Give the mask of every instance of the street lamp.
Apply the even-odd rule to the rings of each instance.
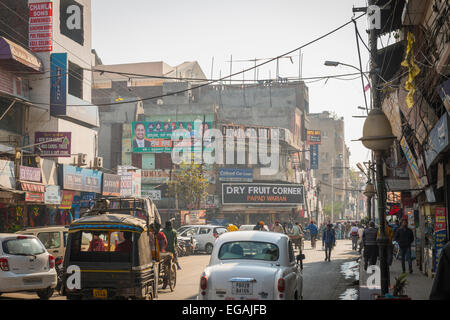
[[[325,67],[326,66],[331,66],[338,67],[336,66],[341,65],[345,66],[350,67],[357,70],[358,72],[362,73],[364,77],[365,77],[369,84],[370,82],[366,74],[359,68],[358,68],[355,66],[348,64],[336,61],[328,61],[328,60],[324,62]]]
[[[386,116],[382,110],[378,108],[374,108],[369,113],[364,123],[363,130],[363,137],[359,139],[365,147],[371,150],[375,153],[376,161],[376,174],[378,209],[378,216],[380,224],[380,235],[377,241],[379,247],[380,257],[381,292],[383,296],[389,292],[389,267],[387,263],[387,248],[389,239],[386,235],[385,224],[386,226],[385,213],[385,199],[382,160],[382,152],[389,149],[396,137],[393,135],[391,126]]]
[[[370,222],[371,218],[371,202],[372,198],[376,193],[375,188],[373,184],[369,179],[368,181],[365,188],[365,189],[363,193],[367,198],[367,214]]]

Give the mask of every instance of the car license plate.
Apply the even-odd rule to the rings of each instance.
[[[93,296],[94,298],[105,299],[107,298],[107,290],[105,289],[93,289]]]
[[[42,283],[42,278],[24,278],[23,280],[24,284],[38,284]]]
[[[235,295],[252,295],[253,293],[253,283],[251,282],[232,282],[232,294]]]

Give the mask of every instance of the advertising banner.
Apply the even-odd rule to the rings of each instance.
[[[35,147],[35,153],[40,153],[40,157],[70,157],[71,153],[71,132],[35,132],[35,144],[39,144],[38,146]],[[40,144],[46,141],[53,141],[46,144]],[[58,141],[54,141],[59,138],[63,138]]]
[[[426,165],[427,169],[432,165],[439,154],[447,149],[449,145],[449,131],[448,120],[449,116],[446,112],[439,120],[428,135],[426,148],[425,149],[425,155]]]
[[[72,208],[72,204],[74,199],[75,193],[74,191],[62,190],[61,193],[61,204],[59,207],[59,209],[70,209]]]
[[[141,170],[136,170],[136,172],[132,172],[132,195],[135,196],[140,197],[141,195]]]
[[[317,169],[319,168],[318,163],[319,165],[319,145],[317,144],[312,144],[309,146],[310,150],[310,169]]]
[[[61,202],[60,186],[54,185],[48,185],[47,184],[46,189],[44,196],[44,200],[45,204],[55,205],[59,205]]]
[[[317,144],[321,144],[321,131],[319,130],[306,130],[307,139],[306,143],[310,145]]]
[[[103,182],[102,193],[103,195],[116,196],[120,196],[120,191],[121,177],[118,175],[103,173]]]
[[[222,183],[222,203],[225,204],[261,205],[296,205],[304,203],[304,186],[299,184],[280,184],[258,183],[248,183],[244,184],[230,183]]]
[[[66,190],[72,190],[90,192],[101,193],[101,186],[102,172],[96,170],[86,169],[68,165],[63,165],[60,170],[61,174],[60,175],[63,181],[62,188]]]
[[[44,201],[44,193],[36,192],[26,192],[25,195],[25,200],[26,202],[43,203]]]
[[[219,181],[240,182],[252,182],[253,180],[253,169],[249,168],[242,168],[244,169],[238,168],[219,168]]]
[[[418,186],[421,187],[422,185],[420,177],[420,174],[416,160],[410,149],[410,148],[405,138],[406,137],[403,137],[400,142],[400,144],[405,156],[408,161],[411,170],[413,174]]]
[[[19,179],[20,180],[28,181],[41,182],[41,170],[40,168],[36,168],[24,166],[20,166],[20,170]]]
[[[29,3],[29,47],[31,51],[38,52],[47,52],[52,51],[52,2],[43,2],[39,3]]]
[[[45,185],[35,183],[21,182],[21,187],[23,191],[37,192],[44,193],[45,191]]]
[[[67,109],[67,53],[52,53],[50,58],[51,62],[50,70],[51,72],[51,76],[50,81],[51,85],[50,90],[50,116],[57,116],[66,115]]]
[[[95,193],[93,192],[81,192],[80,203],[80,207],[83,208],[89,208],[95,198]]]
[[[162,183],[166,182],[170,180],[170,170],[160,169],[156,169],[154,170],[142,170],[142,182],[145,183]]]
[[[147,197],[154,201],[157,200],[161,200],[161,190],[147,189],[142,189],[141,192],[142,197]]]
[[[138,153],[144,152],[153,153],[172,152],[172,148],[174,147],[172,139],[172,132],[178,129],[184,129],[190,132],[191,137],[194,137],[194,121],[174,121],[170,122],[166,121],[154,121],[152,122],[147,121],[143,122],[132,122],[132,148],[133,152]],[[194,145],[201,149],[201,143],[200,128],[198,128],[198,136],[195,138]],[[192,147],[191,141],[185,141],[185,145],[178,145],[179,148]],[[205,122],[205,131],[212,127],[212,122]],[[208,141],[207,137],[203,137],[203,143],[204,147]]]
[[[246,132],[248,129],[251,134],[250,137],[265,138],[270,139],[271,137],[271,133],[275,132],[276,131],[272,131],[270,127],[258,127],[238,125],[223,125],[222,128],[222,133],[223,137],[225,137],[246,138]]]

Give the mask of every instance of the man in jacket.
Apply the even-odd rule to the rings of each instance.
[[[409,271],[411,273],[413,272],[412,268],[411,251],[411,245],[414,240],[414,236],[412,230],[408,228],[407,224],[408,224],[407,220],[402,219],[401,226],[396,232],[394,240],[398,243],[400,251],[399,253],[402,258],[401,263],[402,261],[402,266],[403,274],[405,271],[405,259],[408,259]]]
[[[318,229],[316,225],[315,226],[314,221],[310,221],[312,222],[305,228],[305,230],[309,230],[311,238],[311,247],[314,248],[315,248],[315,244],[317,235],[318,233]]]
[[[369,222],[369,227],[365,229],[362,236],[364,248],[364,270],[367,270],[368,265],[375,265],[377,261],[378,255],[378,246],[376,241],[377,239],[377,231],[375,228],[375,223],[372,221]]]
[[[439,260],[429,299],[432,300],[450,300],[450,242],[448,242],[446,246],[442,249]]]
[[[172,253],[176,262],[178,270],[182,269],[179,265],[176,252],[177,244],[177,231],[172,228],[172,224],[171,221],[166,221],[165,227],[163,230],[163,232],[166,237],[167,241],[167,245],[166,249],[167,251]]]
[[[335,232],[331,224],[328,224],[323,234],[322,241],[325,248],[325,255],[326,253],[325,261],[330,261],[331,253],[331,251],[334,246],[336,241]]]
[[[353,223],[353,225],[351,229],[348,234],[348,237],[351,237],[352,241],[352,250],[357,250],[357,245],[359,236],[358,233],[358,228],[356,225],[356,223]]]
[[[275,224],[273,228],[273,232],[283,233],[284,235],[285,231],[283,227],[280,223],[279,221],[275,221]]]

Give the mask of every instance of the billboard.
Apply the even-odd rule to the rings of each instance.
[[[149,153],[171,153],[174,146],[172,139],[172,134],[175,130],[184,129],[188,131],[194,140],[194,152],[196,148],[200,151],[201,143],[201,135],[194,136],[194,129],[197,129],[200,134],[200,128],[194,128],[194,121],[144,121],[142,122],[132,122],[132,151],[136,153],[148,152]],[[192,148],[192,141],[184,141],[184,145],[180,145],[177,141],[179,147],[184,148]],[[212,127],[212,122],[205,121],[205,131]],[[208,139],[203,137],[204,146]]]
[[[317,144],[312,144],[309,146],[310,150],[310,169],[318,169],[319,159],[319,145]]]
[[[116,196],[120,196],[120,191],[121,177],[118,175],[103,173],[103,182],[102,193],[103,195]]]
[[[306,130],[307,140],[307,144],[311,144],[309,145],[316,144],[321,144],[321,131],[319,130]]]
[[[66,190],[72,190],[90,192],[101,193],[102,182],[102,172],[96,170],[86,169],[78,167],[68,165],[64,165],[60,168],[60,172],[59,176],[63,183],[62,188]]]
[[[240,184],[236,183],[222,183],[222,203],[225,204],[260,205],[296,205],[304,203],[304,186],[299,184],[280,184],[258,183],[244,183]]]
[[[40,153],[40,157],[70,157],[71,153],[71,132],[35,132],[35,143],[40,145],[35,146],[35,153]],[[48,143],[39,144],[46,141],[52,141]],[[58,141],[54,141],[59,138],[63,138]]]
[[[40,3],[30,3],[29,6],[29,47],[31,51],[38,52],[47,52],[52,51],[52,2],[42,2]]]
[[[50,60],[51,64],[50,66],[51,76],[50,80],[51,84],[50,93],[50,115],[55,116],[64,115],[66,114],[67,94],[67,53],[51,53]]]

